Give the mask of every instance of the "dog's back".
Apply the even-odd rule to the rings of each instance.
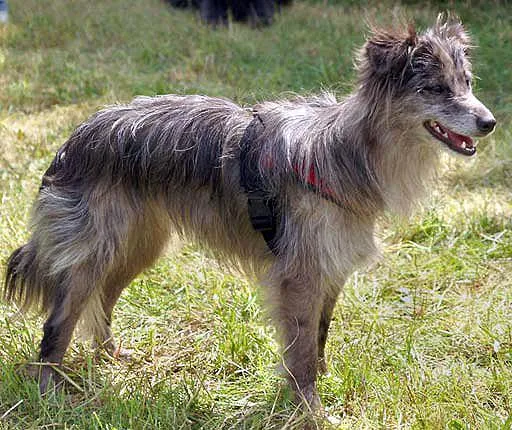
[[[59,151],[52,165],[45,175],[43,186],[52,184],[58,187],[73,186],[88,186],[99,181],[125,182],[130,187],[152,192],[169,191],[164,188],[187,187],[219,186],[220,162],[223,158],[229,157],[230,147],[238,141],[251,117],[245,111],[233,103],[222,99],[199,96],[138,97],[130,104],[111,107],[97,113],[76,129],[70,138]]]

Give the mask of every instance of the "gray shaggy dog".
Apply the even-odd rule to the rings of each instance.
[[[353,93],[340,101],[332,95],[260,103],[250,111],[224,99],[195,96],[138,97],[132,103],[103,109],[77,128],[57,154],[43,178],[33,215],[33,232],[29,242],[13,252],[8,262],[4,298],[42,309],[47,315],[39,358],[42,363],[60,364],[80,316],[92,327],[95,339],[111,353],[116,349],[110,328],[113,308],[120,295],[133,278],[159,258],[172,230],[215,251],[223,261],[241,263],[266,285],[275,320],[281,336],[285,368],[298,402],[314,409],[320,405],[316,387],[317,372],[325,370],[324,348],[335,302],[347,277],[376,253],[374,234],[376,220],[385,210],[406,215],[433,178],[441,148],[469,157],[477,151],[471,136],[485,136],[493,130],[496,122],[490,111],[472,94],[468,36],[460,22],[440,18],[432,28],[418,35],[412,27],[402,30],[374,30],[360,51],[357,62],[358,84]],[[272,201],[277,233],[270,250],[262,235],[251,226],[248,210],[248,198],[240,182],[248,163],[241,162],[241,142],[244,137],[248,146],[247,158],[268,201]],[[40,391],[45,392],[56,375],[49,364],[40,370]]]

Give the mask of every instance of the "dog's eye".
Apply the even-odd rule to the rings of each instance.
[[[423,88],[423,92],[424,91],[435,94],[440,94],[444,93],[449,92],[449,88],[443,85],[434,85],[432,86],[428,86]]]
[[[466,78],[466,84],[468,88],[471,88],[471,80],[470,78]]]

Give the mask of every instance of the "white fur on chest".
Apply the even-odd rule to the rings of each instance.
[[[379,252],[374,238],[375,222],[374,217],[359,217],[344,210],[337,205],[312,193],[303,197],[294,211],[293,218],[302,224],[302,250],[316,261],[307,262],[318,270],[323,282],[328,283],[342,283],[359,267],[370,262]],[[301,252],[301,248],[296,251]]]

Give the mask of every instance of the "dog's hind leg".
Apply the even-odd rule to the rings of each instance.
[[[320,401],[316,388],[316,381],[318,366],[318,330],[323,302],[321,292],[316,284],[302,279],[290,278],[281,279],[276,305],[277,317],[282,334],[284,343],[283,347],[284,363],[288,378],[292,387],[295,391],[297,402],[302,402],[313,411],[320,407]]]
[[[102,323],[93,330],[93,348],[104,348],[107,353],[112,356],[120,356],[121,357],[128,356],[128,352],[123,350],[119,349],[111,330],[112,318],[113,310],[122,292],[132,279],[119,277],[115,278],[111,277],[103,286],[102,300],[102,304],[104,316]]]
[[[124,271],[111,274],[103,285],[102,300],[102,305],[104,317],[103,321],[93,329],[93,348],[103,348],[110,356],[118,358],[128,358],[130,354],[129,350],[119,348],[111,329],[113,310],[122,292],[129,284],[144,268],[148,267],[151,263],[146,264],[143,268],[140,261],[133,261],[132,270],[128,272]],[[155,258],[151,260],[152,263],[159,253],[155,253]]]
[[[41,342],[39,360],[41,363],[41,368],[39,376],[39,384],[41,393],[46,392],[51,379],[56,376],[52,366],[60,366],[66,350],[69,345],[73,332],[82,312],[90,298],[94,287],[93,281],[92,271],[88,265],[84,265],[77,268],[70,269],[67,278],[62,282],[66,284],[59,289],[55,296],[51,312],[44,325],[43,332],[43,338]]]
[[[113,310],[122,292],[137,275],[155,262],[162,252],[169,238],[170,232],[170,226],[168,214],[163,205],[156,202],[144,204],[144,209],[138,215],[124,242],[120,243],[115,262],[111,267],[102,286],[102,292],[101,296],[104,319],[93,330],[93,347],[103,347],[111,356],[120,357],[125,357],[129,355],[128,350],[119,349],[112,334],[111,327]]]
[[[129,205],[125,195],[118,190],[99,187],[79,189],[51,187],[42,190],[37,204],[34,218],[35,222],[34,242],[38,247],[36,254],[38,282],[33,282],[26,287],[30,291],[38,289],[33,286],[37,283],[42,284],[43,308],[50,314],[44,325],[44,331],[39,358],[43,365],[40,374],[40,391],[45,392],[52,377],[55,373],[49,364],[60,365],[78,321],[83,313],[86,326],[97,327],[103,325],[105,319],[102,307],[102,286],[116,261],[120,260],[120,246],[136,221],[135,210]]]

